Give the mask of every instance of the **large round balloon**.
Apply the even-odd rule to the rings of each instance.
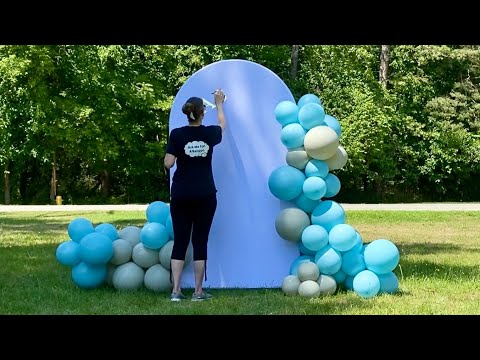
[[[62,242],[57,248],[56,251],[56,257],[59,262],[64,265],[70,266],[74,266],[81,262],[79,249],[80,245],[77,242],[70,240]]]
[[[291,166],[285,165],[281,166],[273,171],[268,180],[268,185],[271,192],[274,196],[281,200],[289,201],[294,199],[299,196],[302,192],[302,188],[305,180],[305,176],[303,172]]]
[[[365,263],[367,269],[372,271],[378,274],[385,274],[393,271],[398,264],[400,258],[398,249],[394,243],[389,240],[383,239],[378,239],[371,242],[365,249],[364,254]]]
[[[218,203],[209,238],[207,276],[206,287],[239,287],[248,288],[281,287],[286,269],[298,255],[298,244],[284,240],[277,234],[274,225],[277,214],[289,204],[273,197],[268,188],[269,175],[280,166],[285,165],[286,149],[281,140],[282,124],[276,119],[275,110],[280,101],[296,101],[286,84],[274,73],[262,65],[247,60],[223,60],[209,65],[194,73],[183,85],[176,96],[170,113],[169,130],[187,125],[187,119],[180,109],[189,97],[195,96],[207,99],[207,112],[203,121],[205,126],[217,124],[217,112],[214,108],[212,91],[221,88],[227,96],[224,108],[227,124],[221,143],[214,148],[212,168],[216,186]],[[182,276],[182,287],[194,287],[193,264],[189,264]],[[281,120],[284,125],[294,120],[293,114],[291,119]],[[175,166],[169,174],[174,176]]]
[[[107,264],[98,265],[90,264],[82,261],[73,267],[71,272],[71,276],[74,284],[81,288],[88,289],[96,288],[102,285],[106,279],[107,275]]]
[[[82,238],[87,235],[95,231],[94,227],[90,220],[83,218],[79,217],[71,221],[68,226],[68,233],[71,239],[76,242],[79,243]]]

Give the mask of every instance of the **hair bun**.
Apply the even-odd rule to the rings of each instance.
[[[187,103],[189,102],[185,103],[182,107],[182,111],[185,115],[189,115],[193,110],[194,109],[194,105],[191,103]]]

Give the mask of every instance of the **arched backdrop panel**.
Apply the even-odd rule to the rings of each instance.
[[[269,191],[268,179],[273,169],[286,164],[285,157],[287,150],[280,140],[282,126],[275,120],[274,109],[278,103],[285,100],[295,101],[288,87],[276,74],[262,65],[247,60],[223,60],[209,65],[196,72],[183,85],[175,97],[169,120],[169,131],[187,124],[186,116],[181,111],[182,106],[190,96],[197,96],[214,103],[212,92],[221,87],[227,96],[224,108],[227,120],[227,127],[221,143],[215,147],[213,155],[213,171],[217,189],[218,204],[209,239],[206,287],[223,288],[259,288],[280,287],[283,279],[288,273],[291,262],[299,255],[297,245],[280,238],[275,229],[275,217],[288,204],[274,197]],[[182,280],[183,287],[194,287],[193,262],[185,268]],[[208,107],[203,125],[217,124],[216,110]],[[172,177],[176,167],[171,172]]]

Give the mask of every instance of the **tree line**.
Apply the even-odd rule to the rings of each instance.
[[[0,194],[4,204],[43,204],[52,202],[60,194],[66,203],[146,203],[156,200],[168,201],[169,189],[162,162],[168,136],[169,111],[176,93],[194,72],[215,61],[234,58],[254,61],[272,70],[285,82],[297,99],[303,94],[314,93],[320,97],[326,112],[339,120],[343,130],[341,142],[350,158],[345,168],[337,172],[343,188],[335,200],[349,202],[463,201],[480,201],[480,189],[476,184],[480,171],[480,92],[480,47],[464,45],[355,45],[131,45],[127,46],[101,45],[10,45],[0,47],[0,164],[2,171]]]

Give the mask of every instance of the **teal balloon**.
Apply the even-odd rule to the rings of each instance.
[[[355,229],[351,225],[347,224],[337,224],[330,230],[329,235],[329,243],[332,247],[338,251],[348,251],[352,249],[356,243],[357,239],[357,233]]]
[[[311,220],[312,224],[316,224],[321,226],[325,228],[328,232],[336,225],[345,223],[345,211],[337,202],[330,200],[325,201],[320,201],[319,205],[314,209],[311,215]]]
[[[111,239],[106,235],[102,233],[97,232],[93,232],[83,237],[80,243],[79,249],[80,259],[85,262],[95,265],[100,265],[105,264],[109,262],[113,256],[113,243]]]
[[[80,288],[89,289],[100,287],[105,281],[107,277],[108,269],[106,264],[101,265],[97,265],[89,264],[84,262],[80,262],[80,263],[73,267],[71,275],[74,283],[76,285]]]
[[[398,291],[399,287],[399,282],[397,277],[395,273],[393,272],[388,272],[390,273],[382,274],[377,274],[378,277],[380,282],[380,288],[379,293],[385,293],[392,294]]]
[[[314,262],[314,260],[313,256],[301,255],[294,259],[294,260],[291,264],[289,272],[289,275],[297,275],[298,277],[298,268],[302,263],[307,262]]]
[[[370,243],[368,243],[365,244],[363,244],[362,247],[360,254],[361,253],[363,256],[366,248],[369,244]]]
[[[325,195],[326,191],[327,190],[325,181],[322,178],[318,177],[308,177],[304,182],[302,189],[303,189],[303,193],[309,198],[313,200],[320,200]]]
[[[294,200],[295,205],[305,212],[309,214],[311,214],[315,207],[319,204],[319,200],[313,200],[307,197],[303,192]]]
[[[275,106],[274,112],[276,120],[284,127],[287,125],[294,123],[298,123],[298,114],[299,108],[294,102],[290,101],[282,101]]]
[[[70,266],[72,267],[76,265],[81,261],[80,258],[79,247],[80,247],[79,243],[69,240],[63,242],[57,247],[56,252],[56,259],[63,265]]]
[[[368,244],[369,245],[365,248],[364,255],[365,263],[367,269],[372,271],[377,274],[385,274],[389,272],[393,271],[399,262],[399,252],[396,246],[391,241],[384,239],[377,239]]]
[[[300,241],[296,244],[298,244],[298,248],[301,255],[305,255],[310,257],[314,257],[316,253],[316,251],[310,250],[307,248],[305,246],[302,241]]]
[[[363,270],[354,277],[353,282],[353,290],[360,296],[364,298],[369,298],[373,297],[379,293],[380,287],[380,281],[377,275],[373,272],[369,270]]]
[[[297,105],[298,103],[298,108],[300,109],[305,105],[311,103],[315,103],[321,105],[322,105],[321,101],[319,97],[313,94],[309,93],[304,95],[298,100]]]
[[[325,115],[324,120],[325,124],[334,130],[339,138],[341,137],[342,131],[341,126],[338,120],[334,117],[330,115],[326,114]]]
[[[307,164],[304,171],[305,171],[305,175],[308,177],[314,177],[312,176],[323,178],[325,179],[329,173],[329,169],[328,165],[325,161],[316,159],[311,159]]]
[[[308,131],[314,127],[324,125],[325,113],[324,108],[320,104],[314,103],[308,103],[301,107],[298,114],[298,118],[300,125]]]
[[[146,248],[154,250],[158,250],[166,244],[169,240],[169,236],[167,228],[163,224],[152,222],[144,225],[140,233],[140,240]]]
[[[149,204],[146,210],[146,215],[147,221],[151,223],[152,222],[161,223],[159,224],[165,225],[166,223],[167,218],[170,213],[170,209],[168,205],[165,203],[161,201],[156,201]]]
[[[305,176],[303,172],[291,166],[286,165],[278,168],[273,171],[270,176],[268,181],[268,185],[271,192],[274,196],[281,200],[288,201],[293,200],[301,194],[303,190],[303,184],[305,180]]]
[[[352,290],[353,292],[353,283],[354,277],[352,276],[346,276],[344,282],[343,281],[343,286],[348,290]]]
[[[166,228],[170,239],[174,239],[173,223],[172,220],[171,214],[169,214],[167,218],[166,224]]]
[[[300,124],[294,123],[285,126],[281,131],[281,141],[287,149],[291,149],[300,147],[304,145],[304,140],[306,133],[305,129]]]
[[[358,232],[356,232],[356,237],[355,244],[352,249],[351,249],[347,251],[340,251],[343,257],[343,255],[348,252],[352,252],[361,253],[363,256],[363,250],[362,252],[363,246],[363,242],[362,238]]]
[[[341,269],[346,275],[353,276],[357,275],[360,272],[366,269],[365,262],[363,256],[358,252],[348,251],[342,255],[342,267]]]
[[[327,231],[322,227],[318,225],[311,225],[304,229],[301,238],[301,243],[308,249],[316,252],[320,250],[325,247],[328,243],[328,239],[329,239]]]
[[[319,268],[321,274],[327,275],[331,275],[337,272],[341,269],[342,263],[342,257],[340,253],[334,249],[329,245],[327,245],[318,251],[315,257],[315,261]]]
[[[109,237],[112,241],[114,241],[118,239],[118,232],[114,225],[110,224],[111,223],[103,223],[96,226],[95,229],[96,232],[102,233]]]
[[[342,284],[344,282],[347,275],[341,270],[340,270],[335,273],[331,275],[335,280],[337,283],[338,284]],[[352,280],[353,282],[353,279]]]
[[[67,230],[70,238],[74,241],[78,243],[79,243],[82,238],[88,234],[93,233],[95,230],[93,225],[92,222],[84,218],[76,218],[70,222],[68,226],[68,230]]]
[[[335,174],[329,173],[324,178],[324,179],[326,186],[326,191],[324,197],[327,198],[331,198],[337,195],[340,191],[341,187],[341,183],[339,179]]]

